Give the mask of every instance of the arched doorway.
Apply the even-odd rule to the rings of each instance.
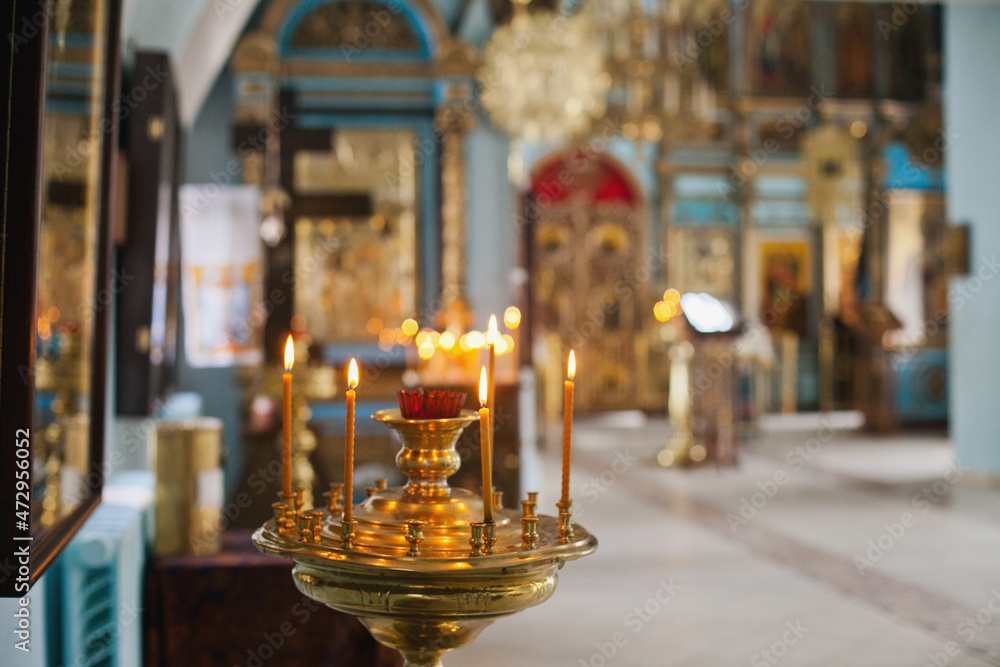
[[[568,348],[575,348],[587,380],[578,385],[576,404],[581,411],[625,408],[636,405],[635,342],[642,328],[640,312],[652,273],[646,258],[642,192],[627,168],[609,155],[570,150],[558,152],[540,161],[531,174],[529,211],[530,298],[533,315],[532,338],[536,349],[544,353],[535,359],[544,369],[547,415],[558,411],[559,392]]]

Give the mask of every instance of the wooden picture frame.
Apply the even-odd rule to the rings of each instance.
[[[8,127],[18,129],[0,138],[7,159],[4,175],[2,290],[0,297],[0,431],[5,435],[0,450],[0,505],[5,513],[0,528],[0,597],[24,597],[100,501],[102,485],[108,319],[112,301],[109,225],[118,118],[120,0],[98,0],[82,7],[94,13],[54,17],[46,0],[14,0],[3,26],[13,48],[5,49],[3,114]],[[60,324],[59,308],[38,301],[58,291],[75,289],[91,298],[73,305]],[[47,399],[37,386],[41,378],[74,390]],[[74,350],[73,364],[51,364],[56,330],[64,359]],[[66,275],[61,259],[78,249],[75,275]],[[54,110],[74,117],[74,127],[62,134]],[[63,464],[55,473],[47,465],[46,448],[56,452],[50,459]],[[74,405],[60,416],[54,405]],[[66,393],[80,393],[79,401],[66,400]],[[55,164],[46,161],[55,153],[62,159]],[[66,452],[72,450],[77,459],[68,462]],[[68,487],[75,489],[72,497],[62,495]],[[49,426],[58,423],[56,438]],[[61,510],[51,515],[53,502]],[[76,374],[63,372],[71,365]],[[50,511],[50,521],[41,520]]]

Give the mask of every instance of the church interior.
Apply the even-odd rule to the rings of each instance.
[[[1000,284],[1000,183],[998,179],[1000,84],[1000,4],[810,0],[14,0],[5,19],[5,176],[0,287],[0,489],[0,665],[15,667],[442,667],[648,667],[793,666],[980,667],[1000,664],[1000,420]]]

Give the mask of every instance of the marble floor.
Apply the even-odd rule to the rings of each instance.
[[[782,416],[763,421],[758,437],[744,445],[740,467],[731,469],[663,470],[653,460],[670,431],[665,421],[626,412],[577,422],[572,479],[577,519],[601,539],[597,553],[562,569],[557,594],[545,604],[487,627],[475,644],[445,657],[445,666],[510,667],[727,667],[731,665],[807,667],[968,667],[1000,664],[1000,486],[952,465],[952,451],[943,433],[874,437],[857,431],[858,419],[853,414]],[[558,460],[543,454],[538,458],[542,507],[554,506],[558,485]]]

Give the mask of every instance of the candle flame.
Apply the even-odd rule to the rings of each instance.
[[[289,333],[284,352],[284,360],[285,372],[290,373],[294,363],[294,347],[292,335]]]
[[[481,372],[479,384],[479,398],[481,407],[485,407],[487,403],[488,393],[488,388],[486,368],[487,367],[483,366]]]
[[[486,340],[488,345],[495,345],[498,335],[498,330],[497,319],[495,315],[491,315],[489,322]]]
[[[359,379],[359,373],[357,364],[355,359],[353,357],[350,363],[348,374],[348,384],[350,389],[353,390],[357,387]]]
[[[575,352],[571,349],[568,359],[567,369],[567,373],[569,380],[573,380],[575,378],[576,368],[576,363]]]

